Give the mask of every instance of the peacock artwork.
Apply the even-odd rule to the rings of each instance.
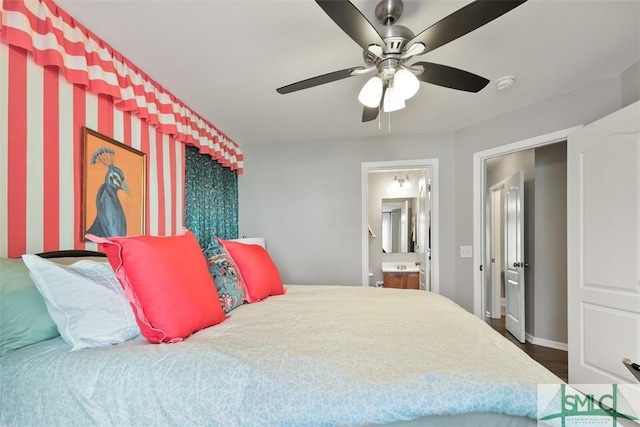
[[[101,237],[127,236],[144,234],[144,213],[145,193],[144,182],[146,177],[145,162],[145,155],[141,152],[98,133],[85,128],[84,181],[84,234],[91,234]]]
[[[122,236],[126,236],[127,228],[127,221],[124,210],[117,192],[121,190],[130,195],[123,171],[114,164],[114,159],[115,151],[109,148],[103,147],[95,151],[91,158],[91,165],[98,163],[103,164],[107,168],[103,183],[98,190],[95,201],[97,214],[93,223],[87,230],[88,233],[101,237]]]

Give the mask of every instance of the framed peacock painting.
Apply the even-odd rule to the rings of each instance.
[[[90,234],[102,237],[141,235],[145,233],[146,175],[146,154],[88,128],[83,127],[84,142],[83,165],[83,198],[82,202],[83,224],[82,236]]]

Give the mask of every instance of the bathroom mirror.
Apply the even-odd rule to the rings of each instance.
[[[415,248],[416,224],[415,214],[417,210],[418,199],[415,197],[410,198],[383,198],[381,215],[382,223],[382,247],[383,253],[403,253],[414,252]]]

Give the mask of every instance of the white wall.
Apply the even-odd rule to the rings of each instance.
[[[458,246],[472,244],[472,157],[475,152],[582,124],[588,124],[622,107],[621,94],[626,88],[619,75],[586,87],[451,133],[405,136],[383,133],[378,138],[288,142],[242,146],[245,156],[245,174],[239,177],[240,235],[263,236],[267,239],[267,247],[279,267],[285,283],[361,285],[361,213],[360,170],[362,162],[435,158],[440,160],[440,292],[453,299],[469,311],[473,311],[473,259],[458,257]]]

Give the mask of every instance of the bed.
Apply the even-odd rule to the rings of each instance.
[[[286,285],[286,293],[252,304],[244,304],[233,310],[223,323],[196,332],[179,344],[151,344],[142,336],[117,345],[72,351],[59,336],[14,350],[0,356],[0,424],[4,426],[102,425],[109,426],[257,426],[410,425],[465,426],[490,425],[503,426],[536,425],[536,384],[558,383],[562,381],[480,320],[446,298],[430,292],[369,287]]]

